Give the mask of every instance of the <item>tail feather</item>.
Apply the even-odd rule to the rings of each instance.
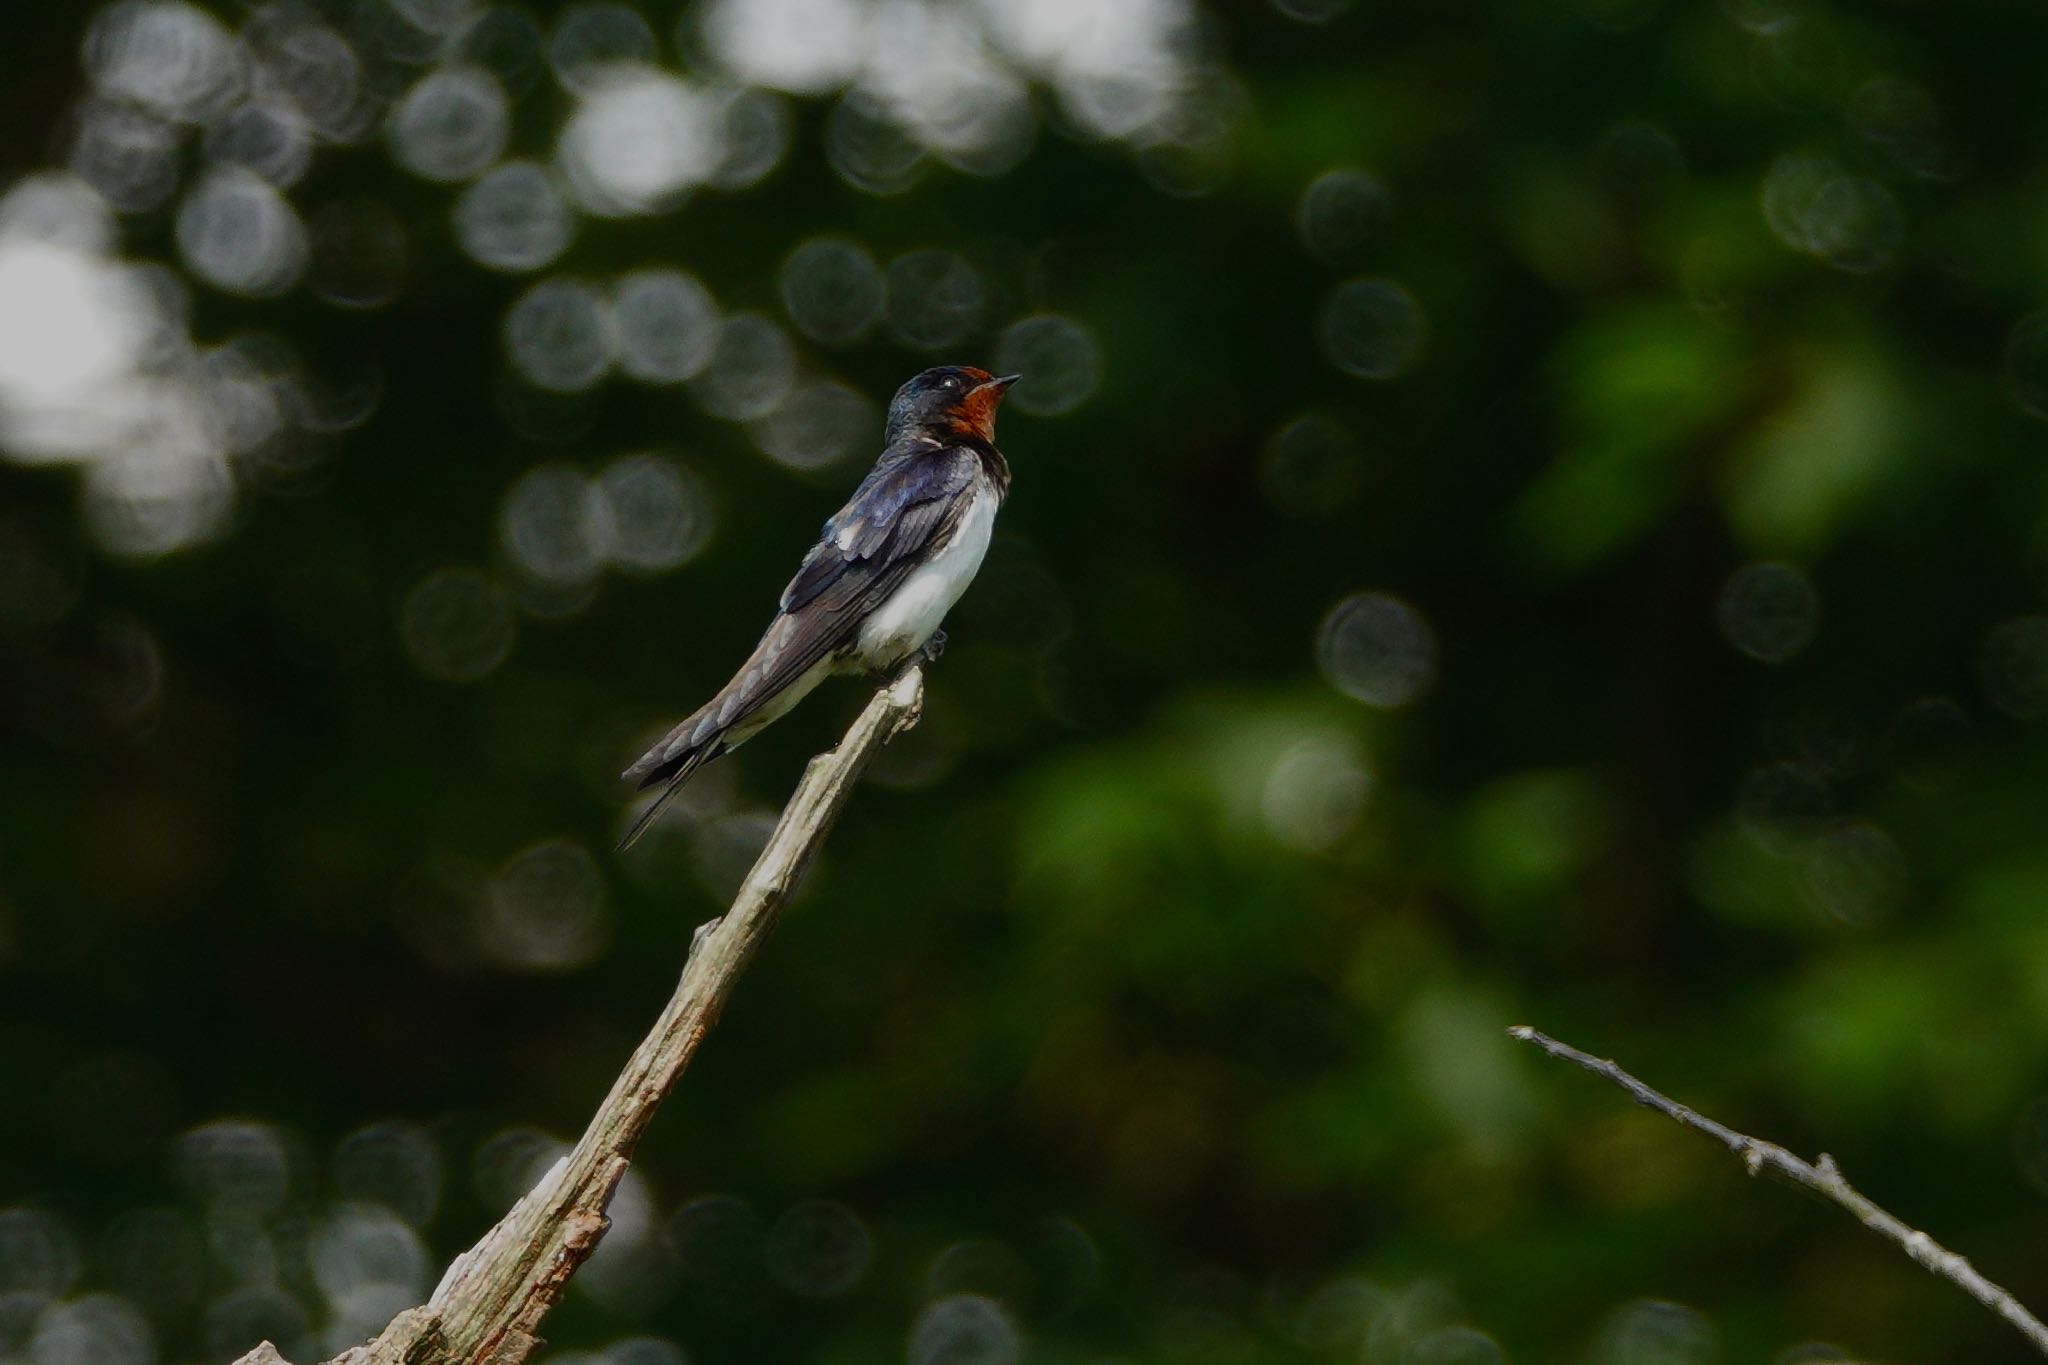
[[[825,645],[813,636],[808,652],[790,652],[806,621],[785,614],[776,619],[739,673],[709,702],[674,727],[621,775],[644,790],[662,785],[663,790],[638,817],[617,847],[621,852],[635,842],[697,768],[729,751],[803,697],[831,667],[830,661],[819,662]]]
[[[615,847],[615,851],[624,852],[637,842],[698,767],[723,752],[722,747],[712,744],[694,750],[662,771],[648,777],[641,785],[643,789],[665,781],[663,788],[638,816]]]
[[[663,783],[689,763],[696,752],[712,745],[722,728],[715,723],[706,724],[724,693],[676,725],[621,774],[624,780],[634,782],[639,789],[644,790]]]
[[[621,853],[632,846],[666,807],[697,768],[726,752],[724,729],[713,720],[720,697],[676,725],[622,774],[623,779],[634,782],[641,791],[659,786],[663,788],[641,813],[616,846]]]
[[[772,653],[778,645],[778,629],[787,618],[779,618],[742,668],[714,697],[676,725],[621,774],[643,790],[661,784],[679,772],[695,766],[693,756],[702,750],[718,748],[726,735],[777,693],[785,680],[770,676],[763,664],[764,656]]]

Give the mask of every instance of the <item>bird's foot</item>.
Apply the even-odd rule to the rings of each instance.
[[[943,655],[947,642],[946,632],[938,629],[921,648],[915,657],[921,662],[929,664],[937,661]]]

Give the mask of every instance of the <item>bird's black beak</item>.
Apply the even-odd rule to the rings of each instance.
[[[977,385],[974,391],[979,392],[986,390],[992,390],[995,396],[999,398],[1012,386],[1022,378],[1022,374],[1011,374],[1011,375],[996,377]]]

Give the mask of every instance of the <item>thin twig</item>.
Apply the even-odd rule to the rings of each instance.
[[[2048,1355],[2048,1328],[2010,1293],[1981,1275],[1966,1258],[1943,1247],[1926,1233],[1913,1228],[1850,1186],[1829,1154],[1810,1164],[1783,1147],[1738,1132],[1656,1091],[1610,1060],[1594,1057],[1525,1025],[1508,1029],[1509,1035],[1614,1083],[1641,1105],[1715,1140],[1739,1158],[1750,1175],[1770,1174],[1811,1191],[1845,1209],[1869,1230],[1897,1246],[1924,1269],[1953,1283],[2018,1330],[2042,1355]]]
[[[834,750],[813,759],[727,913],[698,930],[676,991],[609,1091],[577,1144],[474,1247],[455,1260],[426,1304],[400,1313],[375,1340],[344,1352],[328,1365],[521,1365],[540,1343],[539,1327],[608,1227],[605,1210],[656,1110],[679,1079],[840,814],[856,781],[883,744],[918,721],[922,703],[922,669],[913,663],[879,690]],[[237,1361],[235,1365],[285,1365],[267,1341]]]

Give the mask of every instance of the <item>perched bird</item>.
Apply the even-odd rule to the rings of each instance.
[[[618,844],[629,848],[693,771],[736,747],[786,712],[830,673],[887,671],[920,653],[935,659],[944,643],[941,621],[975,576],[990,542],[994,520],[1012,481],[1007,461],[994,444],[994,412],[1017,375],[996,377],[974,367],[944,366],[923,371],[899,388],[888,409],[881,457],[844,506],[831,518],[781,596],[779,610],[745,664],[720,692],[667,734],[623,774],[642,788],[664,787]]]

